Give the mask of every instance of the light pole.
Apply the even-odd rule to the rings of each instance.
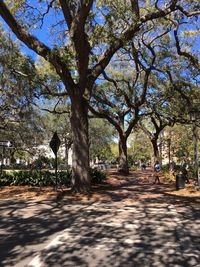
[[[194,109],[190,111],[190,118],[192,122],[192,131],[193,135],[194,151],[194,177],[196,181],[196,184],[199,188],[200,186],[199,179],[198,166],[199,168],[198,157],[198,138],[197,134],[196,117],[196,109],[195,111]]]

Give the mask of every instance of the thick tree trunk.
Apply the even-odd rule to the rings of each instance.
[[[119,145],[119,168],[118,170],[119,172],[124,174],[127,175],[129,174],[128,160],[127,157],[127,140],[124,136],[120,136]]]
[[[73,140],[73,144],[72,167],[72,190],[76,192],[88,193],[90,190],[91,181],[89,173],[89,157],[88,122],[88,110],[87,106],[86,101],[82,96],[76,95],[71,98],[71,124]]]
[[[155,163],[155,162],[160,160],[159,150],[158,147],[157,143],[157,139],[151,139],[152,147],[153,145],[154,159],[154,165]]]

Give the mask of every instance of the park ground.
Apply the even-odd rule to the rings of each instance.
[[[164,266],[175,267],[189,266],[200,267],[200,192],[195,190],[192,183],[188,184],[185,189],[175,191],[175,182],[170,182],[163,180],[161,185],[154,184],[150,169],[143,171],[136,171],[127,176],[121,176],[114,172],[109,173],[109,179],[103,184],[94,186],[91,194],[87,196],[72,193],[67,189],[60,198],[51,188],[11,187],[1,188],[0,211],[0,266],[13,266],[20,267],[27,266],[31,267],[54,266],[111,267],[109,266],[122,267],[155,266],[160,267]]]

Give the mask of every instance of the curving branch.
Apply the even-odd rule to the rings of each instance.
[[[166,72],[173,87],[182,97],[184,99],[185,99],[188,106],[191,106],[191,101],[190,97],[188,97],[178,85],[174,82],[171,72],[169,70],[167,71]]]
[[[140,17],[139,21],[129,28],[126,32],[122,34],[120,38],[116,38],[109,48],[105,51],[103,55],[99,57],[98,63],[93,67],[92,72],[93,80],[95,80],[103,71],[109,63],[111,59],[117,50],[119,50],[127,41],[131,40],[134,36],[140,29],[143,25],[145,23],[152,20],[164,17],[176,10],[177,10],[176,4],[178,0],[173,0],[175,1],[171,1],[171,5],[163,10],[157,10],[153,12],[149,13],[144,16]]]
[[[107,111],[102,112],[98,111],[95,109],[90,105],[88,105],[88,108],[92,114],[93,114],[97,117],[99,118],[103,118],[109,121],[116,129],[119,133],[123,133],[123,131],[118,122],[115,121],[110,115],[105,112]]]
[[[116,107],[115,104],[107,99],[105,95],[103,98],[95,94],[93,94],[93,98],[96,99],[94,100],[104,105],[106,105],[111,108],[115,108]]]
[[[188,17],[195,16],[196,16],[200,15],[200,10],[195,11],[191,12],[188,12],[185,10],[184,9],[182,6],[178,5],[176,5],[177,9],[181,11],[182,13]]]
[[[57,53],[53,50],[52,50],[46,45],[33,35],[31,34],[22,26],[19,23],[14,17],[6,5],[3,0],[1,0],[0,3],[0,15],[8,25],[16,36],[25,44],[32,50],[44,58],[52,64],[55,68],[57,72],[63,79],[68,86],[72,88],[74,87],[74,82],[68,69],[65,64],[62,63],[62,61]]]
[[[5,1],[0,1],[0,14],[1,16],[9,26],[11,29],[20,40],[26,44],[29,48],[33,50],[39,55],[47,59],[47,58],[51,53],[51,52],[50,48],[43,43],[41,42],[35,37],[26,31],[26,29],[20,25],[19,24],[15,18],[13,16],[9,10],[4,2]]]
[[[50,113],[57,114],[66,114],[64,113],[70,114],[70,111],[68,110],[64,110],[60,111],[56,110],[57,108],[57,107],[61,101],[60,98],[55,105],[53,109],[54,110],[46,109],[48,108],[43,108],[40,110],[46,111]]]
[[[175,30],[174,31],[174,35],[176,44],[177,52],[180,56],[184,56],[186,58],[199,70],[200,70],[200,64],[197,58],[192,55],[189,53],[185,51],[182,51],[181,48],[178,36],[178,29],[177,29]]]
[[[43,25],[45,16],[47,15],[52,7],[54,2],[55,2],[55,0],[51,0],[47,7],[47,9],[42,15],[41,22],[41,24],[40,29]]]
[[[131,133],[131,132],[136,124],[138,123],[139,119],[139,108],[136,107],[135,110],[135,114],[134,118],[130,121],[126,131],[125,132],[127,139],[128,137]]]

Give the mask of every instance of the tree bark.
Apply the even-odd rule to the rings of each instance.
[[[86,101],[81,94],[75,94],[71,99],[71,124],[73,140],[73,144],[72,167],[72,190],[76,192],[87,193],[90,191],[90,187],[91,181],[89,171],[89,151],[88,128],[88,110]]]
[[[154,159],[154,165],[157,160],[158,162],[160,158],[159,151],[157,143],[157,139],[151,139],[152,147],[153,145]]]
[[[120,136],[119,145],[119,168],[118,170],[119,172],[124,174],[127,175],[129,174],[128,160],[127,157],[127,138],[123,136]]]

